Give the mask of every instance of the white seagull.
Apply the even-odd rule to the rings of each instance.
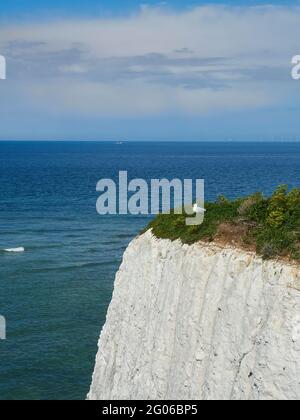
[[[204,214],[206,211],[207,210],[201,207],[200,208],[196,202],[193,207],[193,211],[198,214]]]

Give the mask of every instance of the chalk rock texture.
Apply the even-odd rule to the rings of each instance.
[[[113,298],[109,308],[106,323],[101,334],[95,368],[89,395],[89,400],[118,399],[141,399],[244,400],[300,400],[300,268],[280,262],[263,260],[254,254],[231,248],[223,248],[209,244],[182,245],[179,241],[158,240],[149,231],[133,241],[125,252],[123,262],[116,276]]]

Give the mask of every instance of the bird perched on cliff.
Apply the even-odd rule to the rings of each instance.
[[[193,207],[193,211],[198,214],[204,214],[206,211],[207,210],[201,207],[200,208],[196,202]]]

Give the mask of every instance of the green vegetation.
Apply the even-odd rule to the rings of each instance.
[[[153,229],[153,233],[159,238],[174,240],[179,239],[184,243],[190,244],[200,241],[213,241],[232,244],[248,249],[254,250],[265,258],[284,257],[300,260],[300,189],[289,190],[287,186],[279,186],[270,198],[264,197],[260,192],[248,197],[231,201],[222,196],[214,203],[206,203],[206,212],[203,225],[197,226],[186,226],[185,222],[186,214],[179,215],[172,213],[159,215],[151,222],[149,227]]]

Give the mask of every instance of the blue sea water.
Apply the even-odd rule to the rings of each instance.
[[[300,144],[238,143],[127,143],[120,145],[112,143],[66,142],[57,143],[45,142],[0,142],[0,250],[7,248],[24,247],[25,253],[11,254],[0,251],[0,313],[7,319],[7,341],[0,341],[0,399],[84,399],[89,388],[97,347],[97,342],[111,296],[114,277],[127,244],[150,220],[144,216],[98,216],[95,206],[98,195],[95,186],[100,178],[116,178],[119,170],[127,170],[130,178],[204,178],[206,183],[206,199],[212,200],[220,193],[232,198],[260,190],[268,194],[279,184],[287,183],[291,186],[300,186]]]

